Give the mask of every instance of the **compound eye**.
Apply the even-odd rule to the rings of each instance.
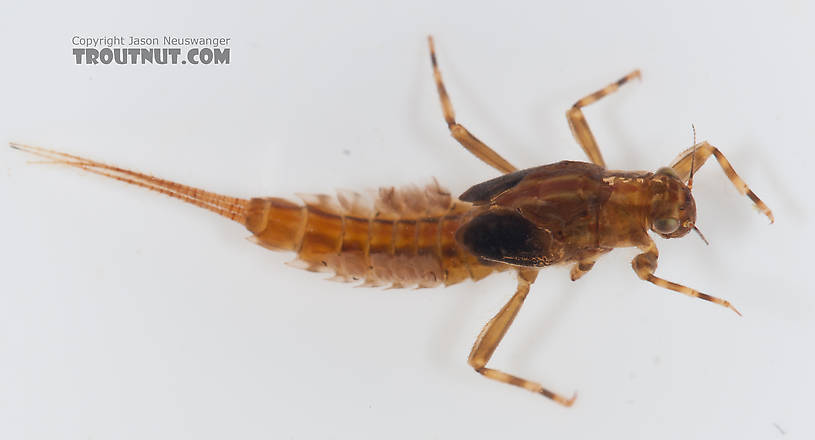
[[[664,234],[670,234],[674,232],[678,229],[679,225],[678,219],[674,218],[658,218],[653,223],[653,228],[656,232]]]

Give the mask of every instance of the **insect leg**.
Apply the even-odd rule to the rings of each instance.
[[[578,100],[566,113],[567,118],[573,135],[576,140],[593,163],[605,168],[606,166],[598,147],[597,143],[590,129],[586,119],[581,109],[618,90],[618,88],[629,81],[634,78],[641,78],[640,70],[635,70],[629,74],[599,90]]]
[[[491,379],[523,388],[533,392],[541,394],[565,406],[571,406],[576,398],[576,394],[568,399],[545,388],[539,384],[501,371],[485,367],[519,311],[537,275],[537,271],[518,272],[518,284],[517,291],[506,305],[485,325],[474,344],[467,362],[479,373]]]
[[[575,263],[570,272],[571,281],[575,281],[584,275],[593,268],[596,260],[586,260]]]
[[[729,301],[702,293],[694,289],[675,283],[666,280],[653,275],[657,267],[658,251],[654,242],[649,237],[647,243],[640,247],[644,252],[636,256],[632,262],[632,266],[637,275],[642,279],[664,288],[675,291],[682,294],[712,302],[732,310],[740,316],[741,314]]]
[[[465,128],[455,121],[455,115],[452,104],[443,82],[440,71],[438,67],[434,44],[432,36],[428,36],[428,41],[434,76],[442,107],[444,117],[452,136],[465,148],[484,162],[503,173],[510,173],[518,169],[501,156],[481,141],[474,136]]]
[[[771,211],[767,206],[746,184],[738,175],[735,171],[732,166],[719,149],[705,141],[689,148],[681,153],[670,165],[683,181],[687,182],[691,173],[692,165],[694,174],[701,167],[711,155],[715,156],[721,167],[726,175],[736,188],[743,195],[747,195],[754,203],[757,209],[767,216],[771,222],[775,222]]]

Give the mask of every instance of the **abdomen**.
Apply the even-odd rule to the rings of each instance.
[[[342,281],[359,281],[371,286],[407,287],[411,286],[430,287],[442,284],[451,285],[469,278],[476,280],[509,267],[503,264],[485,262],[465,250],[456,243],[455,233],[467,217],[472,205],[452,199],[448,192],[434,184],[423,188],[381,189],[376,197],[367,198],[355,193],[341,193],[336,197],[324,196],[301,196],[304,203],[300,204],[279,198],[254,198],[249,201],[246,226],[253,233],[257,243],[270,249],[296,252],[302,267],[310,271],[333,272]]]

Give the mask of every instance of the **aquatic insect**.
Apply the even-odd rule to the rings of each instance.
[[[617,247],[637,247],[642,251],[631,262],[638,277],[661,287],[737,310],[727,301],[656,276],[658,251],[649,230],[664,238],[680,238],[695,229],[696,209],[691,192],[694,174],[712,155],[739,192],[747,197],[772,221],[772,213],[737,174],[722,153],[708,142],[697,143],[680,154],[670,165],[653,172],[608,171],[582,110],[640,75],[638,70],[579,100],[565,113],[574,136],[591,162],[564,161],[520,171],[458,123],[438,66],[432,39],[428,38],[432,67],[445,121],[453,138],[473,154],[503,175],[473,186],[456,199],[435,182],[423,188],[383,188],[373,197],[342,191],[335,197],[324,195],[300,196],[303,204],[277,197],[239,198],[226,196],[65,153],[14,143],[10,147],[44,158],[45,162],[70,166],[155,191],[208,210],[244,225],[259,245],[275,250],[295,252],[306,270],[333,272],[338,279],[368,286],[423,287],[455,284],[469,278],[476,281],[498,271],[516,271],[518,280],[514,296],[480,331],[467,362],[483,376],[539,393],[565,406],[571,406],[577,395],[568,398],[531,381],[486,366],[516,316],[541,268],[557,264],[571,264],[571,280],[577,280],[591,269],[599,257]]]

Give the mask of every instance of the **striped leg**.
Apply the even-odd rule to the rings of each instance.
[[[687,182],[691,174],[691,167],[693,167],[693,173],[703,166],[707,159],[712,155],[716,158],[724,172],[728,178],[742,195],[747,195],[754,203],[757,209],[767,216],[774,223],[774,218],[771,211],[746,184],[738,175],[735,171],[732,166],[719,149],[704,141],[689,148],[681,153],[670,165],[683,181]]]
[[[434,44],[432,36],[428,36],[428,41],[434,76],[442,107],[444,117],[452,136],[465,148],[484,162],[502,173],[510,173],[518,169],[501,156],[481,141],[474,136],[465,128],[455,121],[455,115],[450,98],[443,83],[440,71],[438,67]]]
[[[518,273],[518,284],[517,291],[506,305],[485,325],[474,344],[467,362],[479,373],[491,379],[520,387],[545,396],[564,406],[571,406],[576,398],[576,394],[568,399],[545,388],[539,384],[501,371],[485,367],[512,323],[524,301],[537,275],[537,271],[524,271]]]
[[[606,166],[598,147],[597,143],[589,127],[585,117],[581,109],[618,90],[618,88],[629,81],[634,78],[641,78],[639,69],[634,71],[615,82],[577,101],[566,113],[567,118],[574,137],[581,146],[591,161],[595,164],[605,168]]]
[[[685,286],[662,279],[653,275],[657,267],[658,251],[652,239],[646,235],[647,239],[647,243],[639,247],[645,252],[635,257],[632,263],[633,269],[640,278],[656,285],[682,294],[712,302],[732,310],[741,317],[741,313],[727,301],[717,297],[711,296]]]

